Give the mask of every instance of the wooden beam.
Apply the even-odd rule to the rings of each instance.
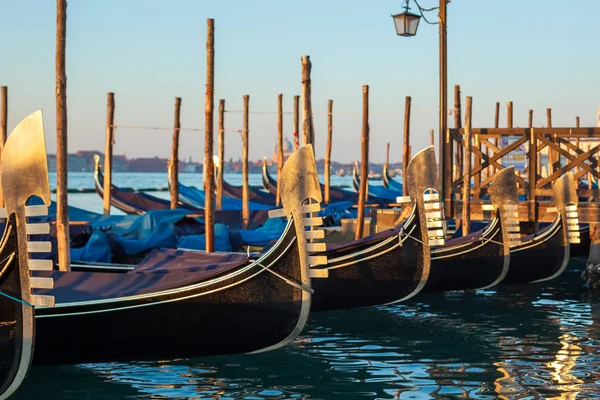
[[[325,184],[324,187],[324,203],[329,205],[330,201],[330,177],[331,173],[330,168],[331,161],[332,141],[333,105],[333,100],[328,100],[328,128],[327,145],[325,154],[324,177]],[[388,145],[388,153],[389,151],[389,143]]]
[[[311,64],[309,56],[302,56],[301,60],[302,62],[302,109],[303,131],[303,145],[312,144],[313,146],[313,152],[315,151],[314,134],[314,129],[312,116],[311,95]]]
[[[214,138],[213,139],[214,95],[214,19],[207,19],[207,37],[206,50],[207,54],[206,63],[206,83],[205,106],[205,150],[204,154],[205,174],[204,179],[205,201],[205,246],[206,252],[215,252],[214,239],[214,216],[215,198],[213,148]]]
[[[294,97],[293,105],[294,109],[293,112],[294,142],[294,151],[298,150],[299,148],[299,108],[300,96],[296,95]]]
[[[115,109],[114,94],[112,91],[107,94],[107,109],[106,132],[106,138],[104,160],[103,202],[103,210],[105,216],[110,214],[112,191],[112,172],[113,156],[114,134],[114,113]]]
[[[249,95],[243,95],[243,124],[242,147],[243,145],[242,154],[242,177],[243,181],[242,186],[242,223],[243,229],[248,229],[249,223],[249,184],[248,179],[249,173],[248,166],[249,148],[248,150],[249,142]]]
[[[225,140],[224,136],[225,128],[224,124],[225,114],[225,106],[226,104],[225,99],[220,99],[219,103],[218,130],[218,158],[219,156],[218,164],[219,162],[217,179],[216,198],[216,209],[220,211],[222,208],[223,189],[224,173],[224,161],[225,153],[224,155]]]
[[[360,177],[361,178],[358,196],[358,208],[357,225],[355,235],[355,241],[363,237],[365,212],[365,205],[367,193],[368,181],[368,173],[369,159],[368,155],[369,149],[369,86],[365,85],[363,87],[363,110],[362,133],[362,138],[361,142],[362,146],[362,160]]]
[[[178,189],[179,181],[179,160],[178,156],[181,122],[180,124],[181,97],[175,97],[174,125],[173,130],[172,147],[169,173],[171,174],[170,181],[171,181],[170,194],[171,199],[170,208],[175,210],[179,205],[179,193]]]
[[[472,107],[472,97],[468,96],[466,98],[465,129],[465,156],[462,198],[463,207],[461,221],[463,237],[464,236],[468,235],[470,231],[470,191],[471,169],[471,141]]]
[[[68,203],[68,159],[67,146],[68,142],[67,125],[67,88],[66,65],[66,12],[67,0],[57,0],[56,49],[55,59],[56,73],[56,131],[57,139],[56,162],[57,173],[56,220],[58,255],[58,266],[60,271],[70,271],[70,245]]]
[[[410,144],[410,125],[411,103],[411,97],[406,95],[405,102],[404,127],[403,153],[403,176],[406,176],[407,167],[410,160],[410,152],[409,148]],[[404,184],[403,187],[403,195],[406,196],[408,195],[408,185]]]
[[[282,170],[284,161],[283,138],[283,95],[280,93],[277,100],[278,114],[278,121],[277,125],[278,141],[277,140],[278,146],[278,160],[277,177],[278,177],[276,190],[276,206],[279,207],[281,202],[281,192]]]

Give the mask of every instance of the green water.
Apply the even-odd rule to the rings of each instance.
[[[314,314],[300,338],[285,348],[268,353],[151,363],[108,364],[50,367],[34,367],[15,398],[20,399],[230,399],[460,399],[529,399],[544,398],[567,399],[600,397],[600,297],[586,290],[580,277],[583,261],[575,259],[561,277],[549,283],[507,286],[487,291],[421,295],[403,305]]]

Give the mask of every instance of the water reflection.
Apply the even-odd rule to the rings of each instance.
[[[51,398],[103,399],[108,398],[153,399],[336,399],[371,398],[380,399],[496,399],[546,398],[563,399],[600,397],[600,357],[598,351],[600,344],[600,303],[596,297],[582,290],[578,270],[571,268],[558,281],[547,284],[503,287],[493,291],[461,292],[422,296],[398,306],[315,314],[303,336],[282,350],[261,354],[173,361],[160,363],[102,364],[60,369],[47,375],[48,369],[35,368],[18,398],[35,398],[30,395],[48,380],[53,378]]]

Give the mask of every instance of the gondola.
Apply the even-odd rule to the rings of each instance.
[[[415,181],[415,192],[423,194],[415,198],[411,214],[404,223],[396,227],[361,239],[337,246],[330,245],[320,251],[316,251],[313,255],[318,262],[311,265],[313,271],[327,272],[328,277],[314,282],[315,294],[313,300],[312,311],[320,311],[386,304],[391,304],[406,300],[414,296],[422,290],[430,274],[430,245],[444,240],[438,236],[440,230],[428,228],[428,222],[440,223],[439,200],[436,196],[424,193],[437,185],[437,174],[430,170],[423,172],[419,167],[426,162],[435,162],[434,148],[428,148],[416,155],[409,165],[409,173]]]
[[[330,187],[330,203],[343,202],[351,202],[357,205],[358,199],[358,193],[334,187]],[[262,180],[264,189],[271,194],[275,194],[277,190],[277,181],[273,178],[271,176],[268,170],[267,162],[265,157],[263,157]],[[388,200],[374,196],[369,196],[369,204],[376,204],[380,206],[386,206],[389,202]],[[324,184],[319,183],[322,193],[324,190]]]
[[[111,185],[111,205],[128,214],[138,214],[140,215],[152,210],[159,210],[170,209],[170,201],[153,196],[143,192],[137,192],[128,190],[124,190],[114,185]],[[94,156],[95,165],[94,172],[94,178],[95,190],[100,197],[104,199],[104,176],[99,163],[100,157],[97,155]],[[202,209],[190,206],[180,202],[178,206],[190,211],[192,213],[199,214],[204,213]]]
[[[153,196],[146,193],[124,190],[114,185],[111,185],[111,205],[128,214],[132,214],[143,215],[149,211],[164,210],[170,209],[170,201]],[[240,210],[217,210],[215,213],[215,223],[223,223],[233,229],[238,229],[242,228],[242,220]],[[262,226],[268,217],[267,207],[261,207],[264,209],[250,210],[250,221],[249,228],[252,229]],[[103,199],[104,193],[104,178],[102,170],[99,164],[99,157],[95,155],[95,167],[94,178],[95,188],[98,195]],[[195,206],[187,202],[180,200],[178,206],[181,209],[189,211],[190,214],[200,218],[204,216],[204,209],[199,206]],[[180,199],[183,197],[180,192]]]
[[[389,167],[387,163],[383,165],[382,179],[383,185],[383,186],[388,189],[394,190],[399,192],[403,192],[403,184],[395,180],[391,177],[389,175]]]
[[[557,214],[556,219],[545,228],[536,233],[522,237],[519,243],[511,246],[511,269],[502,283],[506,284],[513,283],[542,282],[556,278],[565,270],[570,258],[570,243],[580,243],[580,237],[577,208],[578,202],[575,179],[573,173],[569,171],[559,178],[554,184],[553,193],[554,210]],[[513,193],[513,202],[516,198]]]
[[[302,181],[305,171],[316,174],[316,165],[297,165],[303,153],[313,151],[309,145],[291,155],[283,169],[290,179],[298,182],[297,189],[282,198],[285,214],[289,216],[287,228],[278,242],[261,255],[245,255],[237,253],[205,253],[175,250],[155,250],[132,269],[122,265],[71,266],[71,271],[38,271],[37,277],[54,278],[55,307],[38,307],[36,316],[37,332],[34,364],[64,364],[117,361],[156,360],[263,351],[278,348],[290,342],[302,331],[309,314],[312,290],[306,243],[306,227],[312,224],[304,219],[301,207]],[[41,123],[20,141],[45,152],[43,129]],[[17,157],[28,150],[22,146],[6,145],[2,157]],[[47,164],[44,158],[44,164],[37,166],[47,175]],[[38,294],[43,295],[47,292],[41,289]]]
[[[41,288],[53,288],[53,279],[32,277],[31,272],[48,266],[44,261],[30,259],[29,253],[47,252],[51,243],[32,240],[37,236],[48,232],[50,228],[49,223],[29,223],[30,218],[47,214],[50,198],[46,153],[27,142],[28,131],[37,126],[43,119],[39,110],[22,121],[9,136],[1,160],[3,200],[6,208],[0,209],[3,231],[0,247],[1,270],[0,275],[0,369],[0,399],[6,399],[17,390],[25,378],[32,362],[36,332],[35,315],[37,306],[52,307],[55,301],[51,294],[42,296],[34,292]],[[27,207],[26,203],[32,195],[43,200],[44,205]],[[10,151],[16,147],[20,148],[20,153]]]
[[[386,188],[382,186],[377,186],[368,184],[368,191],[369,197],[373,196],[387,200],[389,202],[394,202],[397,197],[402,195],[403,193],[400,189],[400,191]],[[356,161],[353,168],[353,186],[358,193],[360,186],[360,178],[358,172],[358,164]]]
[[[455,290],[476,289],[485,289],[493,287],[502,281],[508,272],[510,264],[509,245],[505,238],[508,234],[506,224],[501,217],[500,211],[492,207],[492,218],[485,228],[460,238],[446,240],[443,244],[431,248],[431,273],[423,291],[425,293],[431,293]],[[507,183],[505,177],[510,174],[500,172],[493,177],[492,186],[500,191]],[[410,198],[418,196],[420,192],[418,187],[415,188],[415,180],[409,173],[406,182]],[[419,165],[420,171],[437,171],[434,156],[428,164]],[[443,229],[442,225],[438,224],[438,229]]]

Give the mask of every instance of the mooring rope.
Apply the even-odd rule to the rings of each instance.
[[[5,297],[14,301],[22,304],[26,306],[33,307],[33,305],[25,301],[14,297],[8,294],[1,291],[0,290],[0,295]]]
[[[257,261],[255,260],[250,259],[249,261],[254,263],[282,280],[293,287],[306,292],[312,295],[315,291],[313,289],[301,283],[295,282],[295,281],[280,274],[263,265]]]

